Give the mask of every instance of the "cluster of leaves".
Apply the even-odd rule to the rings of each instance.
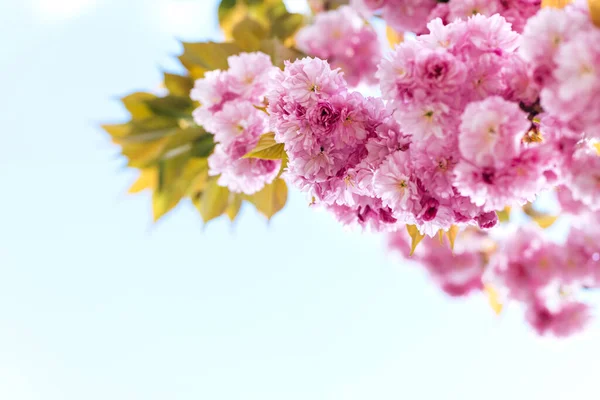
[[[208,159],[215,146],[212,135],[193,122],[192,111],[200,105],[190,99],[190,92],[196,79],[202,78],[207,71],[228,68],[227,61],[228,56],[243,52],[260,51],[270,55],[274,64],[282,67],[285,60],[293,60],[303,55],[293,47],[293,36],[305,22],[305,15],[289,13],[282,0],[222,0],[218,10],[218,18],[226,40],[222,43],[210,42],[182,43],[183,53],[178,57],[186,72],[185,76],[164,72],[164,86],[167,93],[163,96],[142,92],[133,93],[122,98],[122,102],[132,117],[127,123],[103,125],[104,130],[111,136],[113,143],[121,147],[121,153],[127,160],[127,166],[141,171],[139,177],[130,189],[130,194],[148,190],[152,191],[153,217],[156,221],[178,205],[182,199],[190,199],[206,222],[225,214],[234,221],[244,201],[253,204],[259,212],[269,218],[282,209],[287,200],[287,188],[285,182],[279,178],[259,192],[251,196],[233,193],[217,184],[218,177],[208,176]],[[263,135],[256,149],[246,157],[277,159],[285,159],[283,148],[274,142],[273,135]]]

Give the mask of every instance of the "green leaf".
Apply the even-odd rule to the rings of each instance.
[[[242,157],[245,158],[253,158],[274,160],[278,160],[283,159],[285,155],[284,144],[276,142],[274,138],[274,133],[267,133],[262,135],[261,136],[257,144],[253,150]]]
[[[145,102],[154,115],[175,118],[189,118],[193,109],[193,102],[187,97],[169,95],[169,96],[148,100]]]
[[[193,142],[192,146],[191,155],[192,157],[201,158],[205,158],[211,155],[214,149],[215,145],[214,138],[212,134],[206,134],[201,136]]]
[[[286,12],[275,20],[271,28],[271,36],[275,36],[283,41],[293,36],[305,23],[305,19],[304,15],[295,13],[288,13]]]
[[[204,190],[200,196],[194,202],[204,222],[206,223],[222,215],[226,210],[229,204],[229,192],[227,188],[222,187],[217,184],[217,177],[211,177],[208,181]]]
[[[194,141],[203,135],[207,135],[203,128],[198,126],[195,126],[184,129],[177,127],[162,129],[138,134],[112,140],[122,146],[122,154],[129,159],[128,166],[142,168],[146,168],[162,159],[169,159],[174,158],[182,154],[186,154],[189,156],[193,148]]]
[[[236,43],[243,49],[247,51],[255,51],[260,49],[261,40],[266,39],[268,31],[258,22],[252,18],[246,17],[234,26],[232,33],[232,35]]]
[[[138,193],[144,190],[148,189],[155,190],[158,184],[158,169],[155,167],[145,169],[141,169],[138,178],[132,185],[128,191],[128,193],[133,194]]]
[[[182,43],[184,49],[183,54],[178,58],[187,69],[193,69],[193,67],[200,67],[202,71],[206,71],[218,69],[223,70],[228,69],[227,57],[242,52],[242,49],[237,45],[233,43],[217,43],[213,42],[195,43],[187,43]]]
[[[188,156],[184,154],[171,159],[158,161],[158,180],[156,189],[153,194],[152,202],[153,208],[153,218],[155,222],[174,208],[181,200],[185,192],[183,186],[185,182],[182,178],[183,174],[187,165]]]
[[[260,50],[261,51],[269,55],[274,65],[280,68],[284,68],[284,61],[288,60],[292,62],[298,59],[305,57],[305,54],[301,52],[296,49],[287,47],[277,38],[262,40]]]
[[[132,130],[132,125],[129,123],[125,123],[123,124],[105,124],[101,126],[113,139],[116,139],[130,135]]]
[[[229,203],[227,208],[225,212],[231,221],[234,221],[237,216],[238,215],[242,205],[243,199],[242,195],[238,194],[230,193],[229,198]]]
[[[194,81],[190,77],[164,72],[164,82],[165,86],[171,95],[180,96],[189,98],[192,87],[193,89]]]
[[[502,211],[496,211],[497,217],[498,215],[499,222],[504,223],[508,222],[510,221],[511,207],[506,206]]]
[[[148,118],[153,116],[153,111],[147,106],[147,101],[157,98],[158,97],[150,93],[141,92],[137,92],[126,96],[122,98],[122,102],[131,115],[132,120],[140,120]]]
[[[414,225],[406,225],[407,231],[409,235],[411,238],[411,250],[409,255],[412,256],[421,240],[426,236],[422,234],[421,234],[417,227]]]
[[[277,178],[274,182],[266,186],[261,191],[249,196],[245,196],[245,199],[254,205],[258,211],[269,219],[282,209],[286,205],[288,191],[286,183],[283,179]]]

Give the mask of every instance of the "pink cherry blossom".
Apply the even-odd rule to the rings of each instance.
[[[343,6],[338,9],[317,14],[313,24],[303,28],[297,33],[295,38],[298,48],[309,55],[328,60],[334,68],[340,68],[344,71],[346,79],[351,86],[356,86],[360,82],[375,83],[374,77],[381,54],[381,47],[375,30],[363,20],[355,10],[348,6]]]
[[[384,205],[396,210],[407,210],[411,208],[417,195],[417,190],[416,183],[411,180],[412,172],[410,166],[409,152],[397,151],[386,158],[375,174],[373,180],[373,188],[376,195],[381,198]]]
[[[564,304],[556,311],[552,311],[544,305],[534,301],[528,308],[526,315],[528,321],[538,334],[543,335],[550,334],[557,337],[562,337],[569,336],[583,329],[586,325],[591,317],[590,307],[584,303],[576,302],[569,302]]]
[[[266,160],[246,158],[232,158],[223,145],[218,144],[213,153],[208,159],[209,167],[209,175],[215,176],[218,175],[218,184],[228,188],[231,192],[238,193],[252,194],[263,188],[265,184],[271,183],[277,176],[282,162],[278,160]]]
[[[583,142],[573,155],[573,161],[571,167],[571,173],[572,175],[570,187],[572,192],[573,198],[580,201],[593,210],[600,210],[600,154],[593,144],[587,142]]]
[[[519,108],[518,104],[506,101],[500,97],[494,96],[482,101],[469,104],[462,115],[459,136],[459,146],[462,157],[466,160],[480,166],[500,167],[518,156],[522,148],[521,143],[523,137],[531,125],[525,113]]]

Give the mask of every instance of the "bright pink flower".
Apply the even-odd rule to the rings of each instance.
[[[512,30],[510,25],[501,15],[495,14],[489,17],[479,14],[468,18],[467,23],[467,40],[477,49],[484,52],[507,53],[513,53],[519,46],[519,42],[520,38],[519,34]]]
[[[346,205],[341,205],[335,204],[327,206],[327,210],[334,214],[338,221],[347,226],[352,227],[357,226],[363,229],[379,232],[392,231],[396,229],[396,220],[393,216],[391,210],[387,207],[383,207],[380,200],[367,197],[361,197],[355,206],[351,207]]]
[[[227,188],[232,192],[239,193],[252,194],[262,189],[264,185],[272,182],[278,174],[282,162],[278,160],[267,160],[244,158],[232,158],[223,145],[219,144],[215,148],[214,153],[208,158],[209,166],[209,174],[213,176],[219,175],[218,184]]]
[[[483,167],[500,167],[518,156],[521,149],[521,142],[530,125],[526,115],[517,104],[506,101],[499,97],[490,97],[483,101],[469,104],[463,113],[460,127],[459,144],[461,154],[466,160]]]
[[[409,152],[397,151],[386,158],[383,163],[374,175],[373,184],[374,193],[382,200],[384,206],[388,206],[392,209],[398,211],[410,210],[413,206],[417,192],[417,188],[415,183],[412,179],[412,171],[410,167],[410,159]]]
[[[335,10],[317,14],[313,24],[303,28],[297,33],[295,38],[298,48],[309,55],[328,60],[334,68],[340,68],[344,71],[346,79],[350,85],[355,86],[360,82],[373,83],[377,65],[381,57],[381,47],[375,30],[363,20],[355,10],[348,6],[343,6]]]
[[[428,51],[424,49],[417,54],[416,65],[416,79],[420,80],[420,85],[429,90],[431,94],[437,94],[440,92],[455,92],[457,88],[464,83],[466,76],[466,68],[463,63],[449,52],[441,49]]]
[[[538,83],[542,84],[551,78],[552,72],[555,66],[555,56],[563,43],[571,39],[572,36],[584,26],[589,23],[588,17],[580,13],[575,13],[548,7],[541,10],[534,16],[529,19],[523,31],[522,42],[519,51],[524,60],[531,64],[532,71],[532,75],[535,76]]]
[[[284,72],[283,79],[279,82],[280,90],[288,96],[288,101],[295,102],[305,107],[309,106],[316,101],[322,96],[332,96],[340,93],[346,91],[347,85],[339,69],[332,70],[327,62],[316,58],[305,58],[292,63],[286,60],[286,66]]]
[[[236,79],[237,86],[236,90],[241,96],[255,104],[260,104],[266,93],[269,76],[272,70],[276,68],[272,64],[271,58],[267,54],[256,52],[254,53],[243,53],[231,56],[228,59],[229,68],[228,73]]]
[[[471,293],[482,289],[482,275],[485,267],[484,258],[473,234],[464,232],[459,234],[455,243],[455,251],[451,250],[447,239],[440,243],[437,237],[427,237],[422,240],[413,256],[409,259],[410,247],[410,240],[404,227],[399,227],[398,231],[388,234],[388,244],[391,250],[399,251],[405,258],[416,261],[426,269],[430,276],[443,291],[453,297],[465,296]],[[486,235],[478,233],[477,237]]]
[[[563,266],[564,255],[561,248],[557,245],[546,241],[539,230],[532,227],[521,228],[502,243],[502,247],[491,258],[486,278],[496,287],[504,288],[509,298],[521,301],[530,302],[537,298],[549,284],[560,275],[560,271]]]
[[[467,19],[475,15],[480,14],[487,16],[490,16],[499,12],[501,8],[500,3],[493,0],[455,0],[448,3],[449,5],[449,20],[460,19]]]
[[[553,74],[554,81],[548,83],[542,91],[542,104],[545,110],[564,121],[573,122],[574,126],[586,132],[590,132],[590,136],[597,136],[596,130],[600,127],[600,113],[591,111],[596,110],[600,103],[600,53],[597,44],[600,39],[600,31],[594,27],[591,31],[582,31],[572,36],[571,40],[561,45],[555,56],[556,69]]]
[[[572,177],[570,186],[574,200],[579,200],[593,210],[600,210],[600,155],[597,149],[591,143],[583,142],[580,147],[574,152],[571,168]]]
[[[551,334],[557,337],[566,337],[578,332],[584,328],[591,318],[591,314],[589,306],[583,303],[577,302],[569,302],[562,305],[558,311],[551,311],[544,305],[536,301],[531,304],[527,310],[526,317],[529,322],[539,335]]]
[[[454,184],[460,194],[469,197],[474,204],[486,211],[501,211],[507,206],[521,206],[529,201],[533,201],[543,186],[544,177],[536,165],[516,159],[509,164],[502,168],[490,167],[481,167],[464,160],[459,161],[454,171],[455,177]]]
[[[453,125],[447,122],[452,119],[450,107],[444,103],[419,103],[408,105],[398,110],[397,115],[403,131],[411,133],[415,141],[424,141],[444,139],[446,127]]]
[[[419,34],[425,32],[425,28],[430,14],[437,4],[437,0],[388,0],[382,10],[382,14],[385,21],[398,32],[413,32]]]
[[[207,131],[214,133],[215,141],[227,145],[233,141],[236,137],[245,132],[251,132],[250,135],[256,137],[266,132],[266,116],[264,112],[258,110],[250,103],[246,101],[233,101],[224,105],[221,111],[214,113],[211,120],[206,122],[204,126]]]

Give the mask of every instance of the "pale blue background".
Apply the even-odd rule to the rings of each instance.
[[[123,163],[98,126],[100,122],[117,121],[127,116],[115,98],[134,90],[156,88],[160,81],[160,67],[177,68],[172,56],[180,51],[175,37],[196,41],[215,35],[215,0],[95,0],[0,0],[0,131],[0,211],[0,400],[227,400],[474,399],[598,399],[598,323],[581,336],[565,341],[538,338],[523,323],[519,307],[510,307],[497,318],[480,295],[461,302],[448,299],[431,285],[421,270],[388,254],[380,237],[345,232],[330,216],[309,209],[303,196],[294,192],[285,210],[268,224],[248,207],[234,227],[222,219],[203,228],[195,211],[187,203],[155,227],[150,224],[149,195],[126,196],[124,192],[136,175],[122,169]]]

